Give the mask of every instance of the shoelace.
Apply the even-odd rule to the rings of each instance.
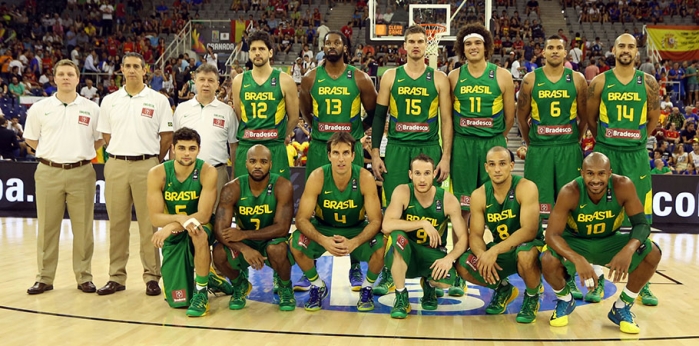
[[[402,295],[398,294],[396,294],[396,301],[394,305],[395,308],[399,309],[403,309],[406,307],[407,299],[404,299]]]
[[[370,295],[371,297],[372,289],[369,287],[365,287],[364,289],[363,287],[360,293],[361,293],[361,301],[364,302],[371,300]]]
[[[524,305],[525,303],[525,309],[528,310],[534,310],[539,299],[538,295],[536,296],[527,296],[525,293]]]
[[[293,292],[291,289],[291,288],[284,287],[280,287],[279,292],[280,300],[283,301],[290,301],[293,296]]]
[[[198,308],[203,308],[205,307],[204,298],[204,294],[200,293],[195,293],[190,303],[190,305],[191,305]]]
[[[634,313],[630,311],[630,305],[629,307],[628,305],[623,308],[617,310],[620,316],[622,321],[630,322],[631,323],[635,323],[634,321],[635,315]]]
[[[564,314],[565,314],[569,304],[569,302],[566,302],[562,300],[556,299],[554,301],[556,304],[556,309],[555,309],[557,317],[558,316]],[[559,304],[558,305],[558,301],[562,302],[564,303]]]
[[[320,292],[320,288],[316,286],[313,286],[310,291],[309,294],[309,301],[312,302],[319,301]]]

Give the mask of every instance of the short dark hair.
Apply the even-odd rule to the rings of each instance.
[[[268,50],[272,50],[273,48],[272,41],[268,32],[259,30],[253,33],[249,36],[248,41],[251,45],[253,41],[261,41],[264,43]]]
[[[323,38],[323,42],[325,42],[326,38],[330,35],[332,34],[336,34],[340,36],[343,44],[345,46],[347,46],[347,39],[345,35],[341,32],[337,30],[332,30],[328,32],[327,32]]]
[[[562,40],[564,39],[558,35],[557,35],[553,34],[555,35],[551,35],[545,40],[547,41],[552,40],[561,40],[565,41],[566,40]],[[543,44],[547,45],[546,41],[545,43]]]
[[[352,154],[355,152],[355,147],[356,141],[349,132],[336,132],[328,139],[326,148],[328,153],[332,152],[331,151],[331,147],[338,144],[343,143],[350,145]]]
[[[419,161],[427,162],[431,164],[434,170],[435,163],[433,159],[429,156],[423,153],[420,153],[420,154],[413,158],[410,163],[410,170],[412,170],[414,162]]]
[[[202,63],[195,71],[196,74],[203,73],[213,73],[215,74],[217,79],[219,78],[219,73],[218,68],[208,63]]]
[[[187,127],[183,127],[174,132],[172,142],[172,146],[176,145],[178,141],[183,140],[181,141],[195,140],[198,146],[202,145],[201,144],[201,140],[200,136],[197,131]]]
[[[413,25],[407,28],[404,37],[404,41],[407,41],[408,35],[413,34],[421,34],[425,35],[425,38],[427,38],[427,34],[425,28],[420,25],[416,24]]]
[[[458,56],[465,59],[466,57],[464,50],[464,44],[463,39],[468,35],[474,33],[481,35],[484,39],[485,55],[485,59],[489,60],[493,53],[494,46],[491,32],[486,29],[482,24],[478,23],[472,23],[474,24],[469,24],[459,30],[454,45],[454,49]]]
[[[134,57],[140,59],[141,63],[141,67],[144,68],[145,66],[145,61],[142,55],[138,53],[134,52],[127,52],[122,58],[121,64],[123,65],[127,57]]]

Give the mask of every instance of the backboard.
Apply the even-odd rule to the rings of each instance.
[[[452,36],[451,19],[452,15],[451,10],[451,5],[445,4],[409,4],[405,2],[396,3],[394,4],[392,0],[388,0],[388,6],[385,1],[377,0],[369,0],[369,37],[371,41],[383,41],[387,44],[392,43],[403,42],[405,29],[414,24],[429,23],[435,23],[445,25],[447,29],[446,33],[441,37],[441,41],[455,41],[455,36]],[[387,14],[391,20],[385,20]]]

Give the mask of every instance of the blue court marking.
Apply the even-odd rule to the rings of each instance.
[[[418,279],[408,279],[405,284],[409,292],[412,310],[410,315],[485,315],[485,308],[492,298],[493,290],[484,287],[468,284],[467,294],[462,297],[451,297],[445,294],[439,301],[439,308],[435,311],[426,311],[421,309],[419,299],[423,296]],[[331,256],[323,256],[317,260],[317,270],[320,276],[326,283],[330,290],[328,297],[323,302],[322,309],[327,310],[357,312],[356,303],[359,298],[359,293],[351,291],[348,277],[349,259],[345,258],[337,259]],[[272,304],[278,304],[278,297],[272,293],[272,270],[268,266],[259,271],[250,269],[250,282],[254,285],[248,300]],[[504,314],[517,314],[521,308],[525,287],[523,280],[517,275],[513,275],[508,278],[512,284],[519,289],[519,295],[508,307]],[[393,304],[394,294],[390,292],[387,296],[374,296],[375,309],[369,313],[389,314]],[[551,311],[555,308],[556,298],[554,293],[548,284],[544,281],[545,290],[541,297],[540,311]],[[617,290],[615,284],[607,283],[605,287],[605,294],[603,301],[614,296]],[[296,292],[297,307],[302,308],[309,295],[307,292]],[[292,281],[295,282],[303,275],[298,266],[292,266]],[[580,306],[590,304],[579,299],[575,305]],[[367,271],[367,263],[361,263],[362,270],[365,275]],[[333,266],[337,274],[333,276]],[[585,289],[581,287],[582,293],[586,293]],[[580,285],[577,276],[575,281]]]

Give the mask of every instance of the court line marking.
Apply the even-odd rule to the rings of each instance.
[[[132,321],[74,315],[58,313],[45,312],[34,310],[10,307],[0,305],[0,309],[28,313],[59,317],[106,322],[130,324],[159,327],[168,327],[194,329],[238,332],[253,333],[264,333],[285,335],[356,338],[367,339],[397,339],[431,341],[459,341],[522,342],[594,342],[617,341],[648,341],[681,340],[699,339],[699,335],[655,337],[603,338],[579,339],[537,338],[498,339],[494,338],[453,338],[421,336],[376,335],[352,334],[323,333],[253,329],[246,329],[223,327],[197,326],[166,323],[146,322]]]

